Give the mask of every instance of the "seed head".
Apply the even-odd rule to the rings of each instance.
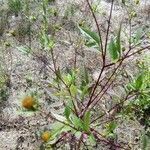
[[[41,139],[45,142],[46,142],[50,139],[51,135],[49,131],[46,131],[41,134]]]
[[[35,100],[32,96],[28,96],[24,98],[22,102],[22,107],[26,108],[27,109],[33,109],[33,107],[35,104]]]

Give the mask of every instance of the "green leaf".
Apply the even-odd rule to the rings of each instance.
[[[136,32],[134,36],[133,37],[132,42],[135,44],[139,43],[140,40],[143,34],[143,29],[141,28],[139,28]]]
[[[113,62],[114,61],[115,61],[119,59],[119,56],[120,58],[122,53],[121,42],[121,34],[122,24],[120,24],[120,26],[119,30],[115,39],[111,38],[109,45],[109,52]]]
[[[126,0],[122,0],[122,3],[125,5]]]
[[[70,91],[72,95],[72,96],[76,96],[77,92],[77,87],[76,86],[72,84],[70,87]]]
[[[120,25],[120,26],[116,40],[116,48],[120,55],[121,55],[121,49],[122,51],[121,47],[121,43],[120,41],[121,31],[122,25]]]
[[[59,122],[56,122],[51,125],[52,129],[52,136],[55,137],[56,135],[61,134],[62,130],[63,129],[65,125]]]
[[[56,122],[52,124],[51,125],[51,129],[52,127],[50,140],[49,144],[51,144],[55,143],[56,140],[58,136],[60,136],[62,132],[67,132],[72,130],[71,127],[68,126],[63,124],[64,123]]]
[[[36,111],[32,111],[22,110],[18,110],[15,112],[18,116],[19,115],[26,117],[29,117],[34,116]]]
[[[83,123],[81,119],[76,116],[72,114],[70,117],[70,119],[74,125],[75,127],[75,128],[79,129],[83,129]]]
[[[150,137],[148,137],[145,133],[142,137],[142,150],[149,150],[150,146],[149,141],[150,143]]]
[[[58,120],[62,122],[65,122],[66,120],[67,119],[63,116],[56,114],[52,112],[50,113]]]
[[[30,53],[31,49],[29,47],[25,46],[21,46],[16,48],[18,49],[18,50],[24,54],[27,55]]]
[[[142,36],[143,32],[143,28],[142,30],[141,28],[137,30],[136,37],[137,43],[139,41]]]
[[[85,96],[89,94],[89,86],[85,86],[81,87],[81,92],[80,90],[81,96],[81,100],[83,100]]]
[[[52,135],[54,139],[55,137],[63,132],[66,132],[71,130],[73,129],[69,126],[67,125],[63,125],[65,124],[58,122],[56,122],[51,125],[52,129]]]
[[[92,135],[94,134],[90,134],[88,140],[91,145],[96,145],[96,140],[94,136]]]
[[[110,123],[109,128],[112,132],[114,131],[117,126],[117,123],[114,121]]]
[[[98,46],[100,44],[100,40],[101,40],[99,36],[96,32],[92,31],[91,30],[84,27],[78,27],[83,35],[84,35],[97,43]]]
[[[85,45],[88,47],[91,47],[98,48],[98,47],[95,41],[86,41]]]
[[[69,115],[70,117],[71,111],[70,109],[67,105],[65,108],[64,114],[66,117],[68,121],[69,119]]]
[[[117,123],[114,121],[110,122],[109,125],[108,123],[106,127],[107,131],[108,134],[113,133],[114,133],[115,128],[117,127]]]
[[[41,44],[44,48],[46,48],[50,49],[54,47],[55,45],[54,39],[44,32],[42,32],[40,36],[40,40]]]
[[[60,81],[61,77],[62,79],[60,69],[57,69],[56,72],[56,76],[55,81],[58,83],[60,83],[61,79]]]
[[[135,84],[135,88],[138,90],[142,87],[143,81],[143,75],[141,73],[141,76],[140,74],[136,80]]]
[[[84,130],[87,132],[89,132],[90,128],[90,111],[89,111],[87,112],[86,112],[84,116],[83,121]]]
[[[68,74],[63,75],[63,79],[65,83],[69,86],[71,85],[74,79],[74,77],[72,77],[72,75],[68,73]]]
[[[109,44],[109,49],[110,57],[112,58],[112,62],[113,61],[119,60],[117,59],[119,58],[117,48],[115,42],[113,38],[111,38],[111,40]]]

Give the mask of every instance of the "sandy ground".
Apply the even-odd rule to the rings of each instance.
[[[32,56],[26,57],[22,53],[17,51],[14,43],[12,51],[12,57],[13,63],[12,61],[11,81],[11,85],[8,101],[7,99],[6,107],[1,107],[2,111],[0,114],[0,150],[38,150],[41,142],[37,135],[37,132],[45,127],[48,127],[51,120],[47,120],[43,114],[39,112],[33,115],[24,115],[21,111],[20,102],[25,93],[28,92],[37,90],[41,94],[40,99],[43,109],[46,110],[47,108],[44,103],[45,102],[45,98],[49,93],[44,94],[46,90],[44,90],[39,87],[37,88],[36,84],[37,82],[45,88],[47,88],[43,84],[44,73],[40,73],[40,69],[43,64],[36,61]],[[123,131],[124,133],[129,132],[130,134],[130,139],[132,142],[132,138],[137,136],[135,134],[139,133],[141,129],[140,125],[135,128],[135,124],[130,122],[130,125]],[[71,57],[73,49],[71,45],[63,46],[58,44],[57,47],[58,51],[61,47],[65,51],[65,55],[66,58]],[[123,11],[117,8],[117,5],[114,11],[114,27],[117,27],[118,23],[118,16],[123,15]],[[62,7],[66,6],[66,3],[70,3],[74,2],[80,4],[84,2],[78,0],[74,1],[68,0],[63,0],[58,2],[58,7]],[[72,35],[76,34],[63,28],[62,34],[62,38],[64,35],[67,41],[68,33]],[[110,7],[110,3],[102,1],[102,7],[106,10]],[[33,80],[33,84],[29,90],[27,80],[29,78]],[[129,140],[127,133],[125,140]],[[71,58],[70,58],[68,63],[71,63]],[[143,2],[143,6],[140,9],[145,6]],[[59,63],[62,64],[64,60]],[[94,64],[96,62],[89,62]],[[90,66],[91,69],[94,66]],[[139,130],[136,133],[135,130]],[[67,47],[68,51],[65,50]],[[95,54],[93,57],[96,58]],[[123,124],[122,128],[125,126]],[[139,150],[138,148],[137,146],[137,150]]]

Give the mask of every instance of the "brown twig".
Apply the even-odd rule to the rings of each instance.
[[[114,0],[112,0],[111,9],[110,8],[110,13],[108,21],[108,25],[106,37],[105,46],[104,52],[102,48],[102,51],[103,65],[97,80],[95,85],[94,86],[94,87],[90,96],[90,98],[88,102],[87,107],[89,107],[90,103],[91,105],[92,99],[99,84],[99,82],[101,78],[103,72],[105,68],[105,62],[106,54],[108,39],[110,27],[110,23],[112,15],[113,6],[114,2]],[[99,28],[99,26],[97,22],[97,18],[96,18],[94,13],[92,10],[93,17],[97,25],[98,30]],[[88,0],[87,1],[89,6],[91,9],[91,5],[89,4]],[[101,36],[101,33],[100,34]]]
[[[122,105],[123,103],[132,97],[135,96],[135,94],[130,96],[131,93],[129,92],[124,99],[124,100],[121,101],[120,103],[118,103],[109,110],[108,111],[109,114],[113,110],[116,109],[118,106]],[[106,115],[106,113],[103,113],[102,115],[99,116],[92,121],[91,121],[91,124],[97,121],[98,120]],[[129,96],[130,96],[130,97]]]
[[[107,140],[105,136],[104,136],[94,129],[92,128],[91,130],[96,139],[101,142],[106,143],[108,145],[112,146],[116,148],[121,148],[123,150],[130,150],[126,148],[125,148],[118,144],[112,143],[112,141]],[[99,138],[102,137],[104,139]],[[99,137],[99,136],[100,136],[101,137]]]

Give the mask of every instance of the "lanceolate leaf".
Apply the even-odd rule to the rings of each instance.
[[[70,87],[70,91],[72,96],[76,96],[77,92],[77,87],[76,86],[72,84]]]
[[[83,124],[81,119],[76,116],[72,114],[70,117],[71,120],[75,127],[76,128],[83,129]]]
[[[113,61],[115,61],[119,58],[117,49],[114,39],[112,38],[109,44],[109,52],[111,57]]]
[[[96,145],[96,140],[93,134],[92,134],[90,135],[89,136],[89,143],[92,145]]]
[[[18,50],[24,54],[27,55],[31,52],[31,49],[29,47],[25,46],[21,46],[16,48],[18,49]]]
[[[83,27],[79,27],[80,30],[82,34],[86,36],[94,41],[99,45],[100,41],[101,40],[99,36],[96,32],[92,31],[89,29]]]
[[[116,40],[116,48],[119,54],[120,56],[121,54],[121,44],[120,40],[121,32],[121,26],[122,28],[121,24],[120,26]]]
[[[69,119],[69,115],[70,117],[71,111],[70,109],[67,105],[65,108],[64,114],[66,117],[68,121]]]
[[[84,130],[88,132],[89,132],[90,128],[90,111],[89,111],[85,113],[83,120],[84,126]]]
[[[139,75],[137,79],[136,80],[136,88],[138,91],[141,87],[143,83],[143,75]]]
[[[67,126],[69,125],[64,125],[64,124],[59,122],[55,122],[55,123],[51,125],[52,129],[52,137],[55,138],[56,136],[61,134],[62,132],[66,132],[71,130],[71,127]]]
[[[84,75],[86,83],[87,85],[89,82],[89,75],[87,70],[85,66],[84,68]]]
[[[67,121],[66,120],[66,118],[65,117],[52,112],[51,113],[54,117],[55,118],[60,121],[63,122]]]
[[[108,127],[108,130],[110,133],[114,132],[114,131],[117,126],[116,121],[115,123],[114,121],[110,123]]]
[[[145,133],[142,137],[142,149],[145,150],[149,150],[150,146],[149,142],[150,140],[150,139]]]
[[[53,136],[57,136],[56,135],[61,133],[61,131],[64,127],[65,125],[59,122],[56,122],[50,126],[53,128],[52,133]]]
[[[98,47],[95,41],[91,40],[93,41],[87,41],[85,45],[88,47],[92,47],[97,48]]]
[[[114,61],[118,60],[121,56],[122,52],[121,43],[121,34],[122,24],[120,24],[120,27],[117,35],[116,38],[111,38],[109,45],[109,52],[112,59],[112,61]]]
[[[141,39],[144,33],[143,34],[143,29],[139,28],[139,30],[138,28],[136,32],[135,32],[131,38],[131,40],[132,44],[139,44],[140,43],[140,39]]]
[[[55,80],[58,84],[61,80],[60,81],[61,78],[61,73],[59,67],[56,71],[56,78]]]

